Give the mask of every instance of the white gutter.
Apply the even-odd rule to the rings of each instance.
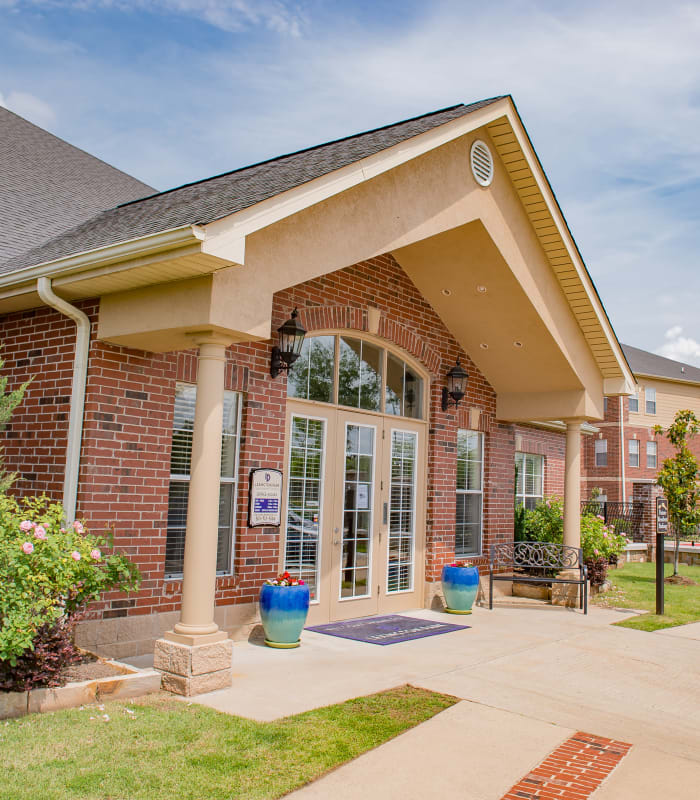
[[[619,397],[620,421],[620,451],[621,473],[622,488],[621,495],[622,503],[626,502],[625,468],[625,449],[624,426],[624,398],[621,394]],[[641,451],[639,455],[640,463],[641,461]]]
[[[54,293],[51,284],[51,278],[41,276],[37,281],[37,292],[43,302],[76,322],[76,339],[74,357],[70,410],[63,492],[63,503],[66,522],[71,524],[75,518],[77,499],[80,454],[82,439],[84,406],[90,338],[90,321],[86,314]]]
[[[200,226],[188,224],[180,227],[156,233],[78,253],[58,259],[0,274],[0,287],[10,287],[23,282],[50,276],[54,278],[64,274],[75,274],[95,267],[151,255],[168,249],[182,247],[191,243],[200,243],[206,237]]]

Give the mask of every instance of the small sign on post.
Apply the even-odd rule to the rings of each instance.
[[[665,497],[656,497],[656,615],[664,615],[664,567],[665,545],[665,535],[669,529],[668,502]]]
[[[248,527],[276,527],[281,525],[282,487],[282,472],[276,469],[262,469],[251,470],[249,482]]]
[[[668,509],[668,500],[664,497],[656,497],[656,530],[657,534],[667,534],[669,526]]]

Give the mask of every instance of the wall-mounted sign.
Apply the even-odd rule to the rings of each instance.
[[[656,497],[656,532],[660,534],[664,534],[668,532],[669,527],[668,506],[668,500],[664,497]]]
[[[248,527],[279,526],[281,522],[282,488],[282,474],[280,470],[259,468],[251,471],[249,481]]]
[[[369,509],[369,484],[357,484],[356,491],[356,509]]]

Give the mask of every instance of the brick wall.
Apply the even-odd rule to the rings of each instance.
[[[545,497],[552,496],[563,498],[564,492],[565,444],[565,434],[561,432],[519,425],[515,429],[515,451],[542,455],[544,459],[544,482],[543,491]]]
[[[63,483],[72,376],[72,363],[75,339],[75,323],[50,309],[42,308],[8,315],[3,318],[0,326],[2,347],[0,355],[5,361],[3,373],[8,376],[8,389],[14,389],[27,380],[31,380],[22,403],[15,411],[2,437],[6,467],[19,474],[14,489],[21,494],[47,493],[54,497],[60,497]],[[97,307],[95,302],[82,304],[83,310],[94,316]]]
[[[634,415],[630,424],[629,401],[625,396],[622,411],[624,430],[624,440],[621,453],[620,428],[620,407],[618,398],[609,398],[604,421],[594,423],[600,430],[600,434],[590,437],[584,437],[583,447],[584,455],[582,479],[582,498],[589,498],[593,486],[602,489],[610,501],[621,501],[621,454],[624,461],[625,483],[625,496],[628,501],[632,499],[635,483],[645,481],[654,482],[665,458],[674,455],[674,451],[665,435],[654,434],[653,428],[634,424]],[[607,467],[595,467],[594,439],[605,438],[608,443]],[[657,468],[647,468],[646,443],[654,440],[657,444]],[[639,467],[630,466],[628,442],[636,438],[639,442]],[[700,458],[700,435],[691,440],[690,446],[696,457]]]
[[[633,486],[632,500],[643,503],[643,513],[641,527],[641,531],[644,543],[655,548],[656,534],[656,498],[664,495],[660,486],[648,483],[635,483]]]
[[[427,553],[426,578],[437,580],[442,564],[454,557],[456,431],[471,424],[469,409],[479,409],[478,427],[485,435],[484,553],[492,541],[512,536],[515,428],[495,423],[495,393],[391,256],[385,255],[278,293],[274,298],[273,325],[275,329],[296,305],[307,330],[335,327],[366,330],[368,304],[381,310],[379,334],[418,359],[431,374],[428,455]],[[180,581],[166,581],[163,574],[172,415],[176,380],[196,382],[196,356],[190,352],[155,354],[115,347],[95,340],[97,301],[80,303],[93,322],[87,388],[78,507],[94,532],[106,527],[113,532],[116,545],[130,553],[143,571],[142,591],[131,598],[110,594],[93,612],[106,618],[174,611],[180,606]],[[49,308],[5,316],[2,323],[6,368],[12,386],[32,375],[35,379],[4,437],[7,466],[22,473],[15,490],[23,494],[47,492],[58,499],[62,487],[75,325]],[[278,531],[246,528],[247,476],[256,465],[283,468],[286,378],[269,379],[270,342],[241,344],[229,348],[226,387],[244,394],[234,575],[217,580],[217,605],[255,601],[261,581],[277,570],[280,544]],[[442,412],[439,405],[444,376],[459,355],[471,378],[462,409]]]

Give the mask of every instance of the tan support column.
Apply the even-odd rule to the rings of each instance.
[[[581,442],[581,420],[566,420],[566,442],[564,488],[564,502],[563,543],[568,546],[580,548],[580,518]],[[551,604],[576,607],[578,602],[578,585],[560,584],[552,584],[551,595]],[[579,573],[577,568],[576,570],[563,570],[558,577],[578,577]]]
[[[196,398],[184,557],[181,611],[180,621],[155,644],[154,666],[163,672],[162,687],[180,694],[191,695],[222,688],[231,684],[231,664],[232,644],[226,632],[220,630],[214,620],[223,408],[226,362],[226,347],[231,341],[208,331],[192,337],[199,348]]]
[[[563,543],[573,547],[580,547],[580,493],[581,471],[581,420],[566,420],[566,442],[565,465],[564,500]]]

